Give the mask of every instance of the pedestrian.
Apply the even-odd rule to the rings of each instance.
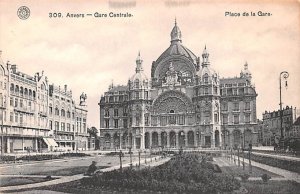
[[[86,175],[91,176],[94,174],[95,174],[95,173],[97,169],[96,164],[98,163],[96,161],[92,161],[92,163],[89,167],[86,173]]]

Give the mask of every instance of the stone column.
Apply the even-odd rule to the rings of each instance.
[[[132,149],[135,150],[136,148],[136,137],[134,135],[132,138],[133,143],[132,141]]]
[[[22,152],[24,152],[24,136],[22,139]]]
[[[162,146],[162,144],[161,133],[158,133],[158,146]]]
[[[169,149],[170,145],[170,136],[168,132],[167,133],[167,146]]]
[[[114,140],[113,136],[111,136],[110,143],[110,148],[113,149],[114,147]]]
[[[174,133],[176,134],[176,140],[175,138],[176,143],[176,147],[179,148],[179,134],[178,133]]]
[[[153,147],[152,146],[152,134],[153,133],[149,132],[149,148]]]
[[[7,137],[7,153],[10,153],[10,139],[11,138]]]
[[[33,150],[36,150],[34,151],[38,152],[38,138],[35,138],[34,140],[35,142]]]
[[[215,148],[215,132],[216,131],[212,130],[211,139],[211,148]]]
[[[196,131],[194,131],[194,146],[197,147],[198,147],[198,141],[197,143],[198,137],[196,136],[198,136]]]

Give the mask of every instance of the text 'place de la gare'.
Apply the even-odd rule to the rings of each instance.
[[[136,69],[126,85],[110,85],[108,91],[104,93],[99,102],[100,110],[100,132],[102,149],[145,149],[162,147],[167,148],[212,148],[224,146],[231,147],[240,147],[252,145],[256,145],[258,137],[257,128],[256,101],[257,94],[251,80],[252,76],[246,64],[236,71],[241,73],[239,77],[221,78],[210,63],[208,50],[205,46],[201,59],[182,44],[182,34],[176,22],[171,32],[171,45],[152,63],[150,79],[144,73],[143,67],[148,67],[148,63],[144,65],[140,52],[136,60]]]

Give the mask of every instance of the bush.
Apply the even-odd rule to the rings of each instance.
[[[270,180],[271,178],[272,177],[267,174],[263,174],[261,177],[264,183],[265,181],[265,183],[268,182],[269,178]]]
[[[245,173],[243,174],[240,175],[240,176],[243,182],[245,182],[249,179],[250,175]]]
[[[6,162],[10,161],[14,161],[15,160],[15,156],[0,156],[0,160]]]
[[[167,162],[159,166],[151,168],[145,168],[138,171],[129,168],[122,171],[116,170],[109,172],[105,172],[101,175],[97,175],[93,177],[86,178],[81,180],[81,184],[97,187],[105,187],[117,189],[132,189],[139,190],[171,192],[172,193],[215,193],[230,192],[240,187],[240,182],[233,177],[224,174],[214,173],[214,165],[207,161],[206,155],[192,154],[187,154],[183,153],[182,155],[177,155]]]

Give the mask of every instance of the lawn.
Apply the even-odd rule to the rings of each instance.
[[[244,183],[240,183],[248,190],[248,194],[299,194],[300,192],[300,184],[295,182],[289,181],[280,181],[270,180],[269,182],[265,183],[264,183],[261,181],[249,181]]]
[[[3,187],[8,186],[12,186],[28,184],[43,182],[50,180],[45,178],[39,177],[0,177],[0,186]]]
[[[70,176],[78,174],[82,174],[86,172],[88,168],[88,166],[77,166],[79,167],[74,167],[62,169],[50,171],[34,173],[34,175],[42,175],[59,176]],[[98,166],[97,168],[98,170],[101,169],[109,167],[110,166]]]
[[[249,172],[249,168],[248,166],[249,165],[245,166],[245,170],[244,171],[242,166],[238,167],[239,166],[226,166],[220,167],[223,173],[229,174],[235,176],[235,177],[246,173],[250,175],[251,178],[252,177],[261,177],[261,175],[266,174],[267,174],[272,177],[283,177],[279,175],[268,171],[257,167],[252,166],[252,171],[251,175]]]

